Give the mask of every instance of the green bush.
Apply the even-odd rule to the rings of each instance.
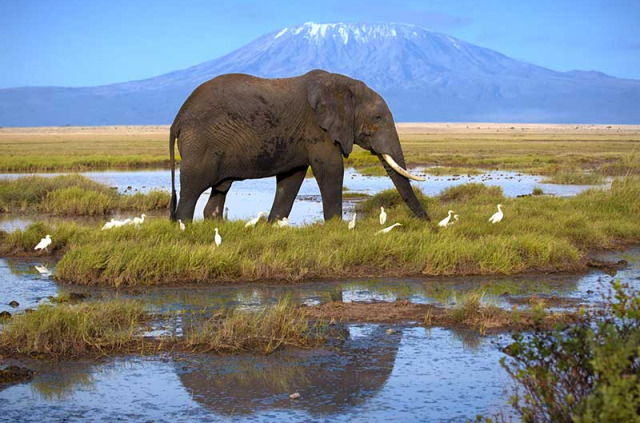
[[[514,336],[515,342],[505,349],[511,359],[502,359],[502,364],[516,384],[516,390],[512,398],[512,404],[524,422],[570,422],[574,423],[619,422],[640,422],[640,295],[616,281],[613,285],[613,296],[607,299],[605,307],[584,312],[575,324],[551,331],[539,329],[530,334],[518,334]]]

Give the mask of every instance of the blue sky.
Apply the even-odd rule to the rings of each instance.
[[[197,0],[172,1],[68,0],[0,0],[0,87],[39,85],[82,86],[97,85],[144,78],[191,66],[223,55],[270,31],[306,22],[392,22],[411,23],[454,36],[475,44],[493,49],[512,57],[556,70],[598,70],[615,76],[640,79],[640,0],[559,0],[555,1],[445,0],[426,1],[334,0],[293,2],[282,0],[209,1]]]

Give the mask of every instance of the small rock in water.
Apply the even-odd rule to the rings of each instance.
[[[7,319],[11,318],[12,314],[6,311],[2,311],[1,313],[0,311],[0,319]]]
[[[12,365],[0,370],[0,383],[16,383],[31,379],[34,373],[33,371],[25,367],[20,367]]]
[[[594,291],[590,289],[586,291],[587,295],[588,293],[589,295],[594,293]]]
[[[386,330],[386,333],[390,335],[395,333],[395,330],[391,328],[390,328]]]
[[[299,399],[301,397],[300,393],[296,392],[289,395],[290,400],[291,399]]]
[[[10,306],[14,308],[18,307],[19,305],[20,304],[16,301],[14,300],[10,302],[9,305]]]

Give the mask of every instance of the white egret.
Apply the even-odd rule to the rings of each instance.
[[[356,224],[356,219],[357,213],[354,212],[352,219],[349,221],[348,228],[349,230],[353,230],[355,228]]]
[[[116,222],[117,222],[116,220],[112,218],[109,222],[106,222],[102,228],[102,230],[106,230],[115,227]]]
[[[119,227],[133,223],[131,222],[133,221],[129,218],[119,221],[117,220],[114,221],[114,227]]]
[[[453,210],[449,210],[448,212],[448,216],[439,222],[438,225],[440,227],[445,227],[449,225],[453,214],[454,212]],[[453,223],[452,221],[451,223]]]
[[[376,231],[376,235],[383,233],[387,233],[391,231],[394,228],[398,226],[402,226],[402,224],[398,223],[396,223],[392,225],[377,232]]]
[[[138,226],[145,222],[144,221],[146,216],[145,214],[142,214],[141,217],[134,217],[133,220],[133,224],[136,226]]]
[[[501,210],[502,205],[500,204],[497,205],[498,211],[489,218],[489,222],[490,222],[493,224],[500,222],[503,219],[504,215],[502,209]]]
[[[384,207],[380,207],[380,212],[379,219],[380,225],[384,225],[387,219],[387,214],[384,209]]]
[[[51,276],[51,272],[46,266],[42,265],[36,265],[34,266],[39,273],[44,276]]]
[[[275,222],[274,225],[274,226],[279,227],[285,227],[289,226],[289,222],[287,217],[283,217],[282,219]]]
[[[35,246],[34,250],[44,250],[48,251],[47,247],[52,243],[51,236],[47,234],[45,237],[41,239],[39,243]]]
[[[219,233],[218,230],[217,226],[215,229],[215,238],[214,236],[215,245],[219,247],[220,246],[222,242],[222,238]]]
[[[184,223],[179,219],[178,221],[179,223],[179,227],[181,231],[185,231],[186,227]]]
[[[250,220],[245,224],[245,228],[252,227],[254,227],[259,221],[262,217],[266,217],[266,213],[262,211],[260,212],[259,212],[258,216]]]
[[[460,215],[456,214],[453,216],[454,220],[454,221],[450,223],[451,225],[457,222],[458,222],[459,218],[459,216]]]

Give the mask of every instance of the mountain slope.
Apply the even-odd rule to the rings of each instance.
[[[87,88],[33,87],[0,90],[0,126],[140,124],[170,123],[181,104],[197,85],[222,73],[241,72],[266,77],[282,77],[299,75],[316,68],[342,73],[362,80],[385,96],[397,121],[489,121],[607,123],[640,123],[640,81],[619,79],[596,72],[558,72],[512,59],[492,50],[473,45],[458,39],[410,25],[394,24],[307,24],[270,33],[220,58],[185,69],[145,80]]]

